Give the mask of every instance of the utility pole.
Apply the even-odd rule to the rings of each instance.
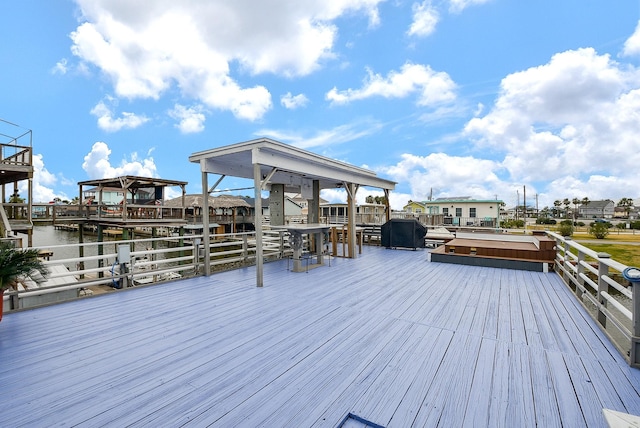
[[[524,234],[526,234],[527,230],[527,212],[526,193],[526,186],[523,185],[523,189],[524,209]]]

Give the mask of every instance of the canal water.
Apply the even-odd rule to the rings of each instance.
[[[33,228],[32,246],[41,250],[49,250],[53,252],[50,260],[62,260],[80,257],[79,232],[57,229],[52,225],[35,225]],[[110,237],[103,237],[103,254],[112,254],[116,252],[116,247],[120,240]],[[98,246],[94,245],[84,245],[84,257],[95,256],[98,254]],[[84,244],[97,242],[97,234],[85,231],[83,233],[83,240]],[[151,242],[136,242],[134,251],[143,251],[147,248],[151,247]],[[26,234],[17,234],[21,238],[23,247],[27,246],[28,240]],[[167,241],[161,240],[156,242],[157,248],[167,248]],[[87,267],[92,267],[93,263],[89,261],[84,265]]]

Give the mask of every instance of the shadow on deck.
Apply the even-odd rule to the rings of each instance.
[[[298,273],[287,271],[285,260],[265,264],[264,288],[255,288],[255,268],[247,268],[90,298],[6,315],[0,325],[0,385],[4,402],[0,426],[143,426],[336,426],[352,415],[375,424],[392,427],[523,426],[575,426],[606,427],[602,408],[640,415],[640,371],[629,367],[556,274],[426,262],[427,250],[409,251],[368,247],[358,259],[332,259],[331,266]]]

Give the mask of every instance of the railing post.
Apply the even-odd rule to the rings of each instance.
[[[597,309],[597,319],[600,324],[604,327],[606,327],[607,321],[606,316],[602,308],[606,308],[606,302],[601,293],[604,292],[608,292],[608,285],[606,281],[604,281],[603,276],[608,275],[609,271],[608,266],[600,261],[600,259],[609,259],[610,255],[607,253],[598,253],[598,287],[597,300],[600,305]]]
[[[194,271],[197,275],[199,271],[200,245],[201,242],[200,238],[195,238],[193,241],[193,257]]]
[[[640,282],[632,282],[632,331],[630,355],[630,365],[637,368],[640,366]]]
[[[581,275],[585,273],[585,268],[582,264],[585,258],[585,256],[584,252],[580,251],[578,251],[577,268],[577,280],[578,284],[584,288],[584,284],[585,282]],[[575,290],[575,294],[580,298],[582,292],[580,289],[580,287],[576,286]]]
[[[285,257],[285,246],[284,231],[280,230],[282,231],[279,231],[279,258],[282,259]]]
[[[247,234],[243,234],[243,244],[242,244],[244,263],[247,264],[248,262],[248,243]]]
[[[565,283],[569,284],[570,280],[567,273],[570,268],[570,261],[569,255],[570,247],[568,241],[572,240],[571,239],[570,237],[565,237],[564,240],[563,247],[564,245],[563,264],[564,270],[563,274],[563,278],[565,282]]]
[[[623,277],[629,282],[632,288],[632,325],[630,349],[629,355],[630,359],[630,365],[636,368],[640,368],[640,269],[635,267],[627,267],[622,273]]]

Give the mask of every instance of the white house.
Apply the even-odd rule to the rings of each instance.
[[[614,201],[608,199],[606,200],[594,201],[590,201],[586,204],[581,205],[579,208],[579,213],[580,217],[585,218],[613,218],[615,210],[615,205]]]
[[[411,201],[404,209],[409,212],[417,212],[416,204],[419,204],[424,209],[423,213],[435,215],[444,215],[444,225],[475,226],[481,226],[492,227],[496,225],[500,217],[500,208],[504,201],[496,199],[492,200],[473,199],[467,195],[462,197],[440,198],[419,202]]]

